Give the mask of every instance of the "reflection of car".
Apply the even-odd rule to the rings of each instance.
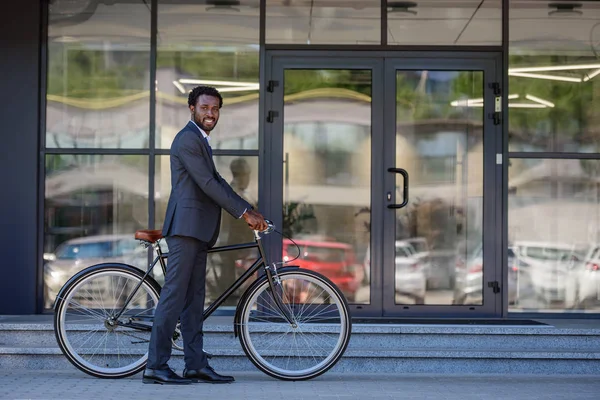
[[[395,288],[396,294],[408,297],[414,300],[415,304],[424,304],[426,288],[426,265],[423,256],[418,254],[410,242],[403,240],[399,240],[395,242]]]
[[[315,271],[329,278],[342,292],[348,301],[354,301],[356,292],[359,288],[364,276],[363,268],[356,264],[354,251],[351,245],[331,240],[299,239],[290,240],[286,239],[283,242],[283,261],[288,264]],[[246,258],[237,260],[235,265],[239,268],[238,277],[256,261],[256,255],[251,255]],[[242,285],[241,291],[245,289],[249,283]],[[298,249],[294,243],[298,244]]]
[[[579,309],[583,309],[598,305],[600,302],[600,246],[592,246],[585,258],[573,271],[573,275],[572,279],[573,289],[572,296],[568,296],[572,293],[567,292],[567,299],[569,300],[566,305]]]
[[[283,242],[283,261],[293,260],[297,255],[299,257],[291,263],[294,265],[312,270],[326,276],[339,288],[349,301],[354,301],[355,294],[358,289],[363,278],[363,272],[356,264],[354,251],[351,245],[339,242],[326,240],[324,241],[296,239],[293,241],[300,247],[300,254],[298,254],[298,249],[290,240],[286,239]]]
[[[453,304],[482,304],[482,296],[484,284],[483,277],[483,250],[480,243],[471,251],[467,248],[465,253],[459,252],[456,258],[456,277],[453,300]],[[513,248],[509,248],[507,256],[508,268],[508,302],[512,305],[523,299],[530,299],[534,296],[531,279],[525,262],[518,259]],[[466,253],[466,260],[462,255]]]
[[[94,264],[110,262],[122,262],[132,264],[146,264],[145,258],[147,253],[139,251],[140,246],[132,233],[127,235],[103,235],[84,237],[69,240],[59,245],[54,253],[44,255],[45,262],[44,269],[45,297],[46,307],[51,307],[58,292],[67,280],[78,272]]]
[[[421,237],[414,237],[405,239],[401,241],[409,244],[412,249],[413,255],[415,258],[419,259],[422,265],[424,272],[426,276],[428,286],[432,281],[437,280],[435,276],[436,272],[433,267],[431,262],[430,253],[429,247],[426,239]]]
[[[584,250],[576,245],[539,242],[515,242],[514,247],[515,253],[519,260],[527,265],[527,269],[538,298],[543,299],[544,302],[549,303],[556,301],[564,301],[573,295],[567,295],[566,292],[572,290],[572,286],[569,283],[573,281],[574,270],[584,257]]]

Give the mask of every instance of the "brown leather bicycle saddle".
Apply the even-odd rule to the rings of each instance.
[[[143,240],[148,242],[153,243],[157,241],[162,238],[163,238],[162,231],[160,230],[138,230],[135,234],[135,239],[138,240]]]

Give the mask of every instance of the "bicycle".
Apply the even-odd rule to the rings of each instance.
[[[275,229],[269,220],[267,231],[254,231],[254,242],[210,248],[208,253],[258,248],[259,256],[247,270],[203,312],[205,320],[234,292],[262,268],[263,273],[247,288],[239,299],[234,318],[234,332],[245,354],[258,369],[270,376],[283,380],[305,380],[319,376],[334,366],[344,354],[350,339],[352,326],[347,301],[334,283],[319,273],[294,266],[277,267],[276,263],[268,264],[260,234],[269,234]],[[160,244],[162,237],[161,230],[143,230],[135,232],[135,238],[147,248],[151,246],[157,254],[146,272],[129,264],[107,263],[90,266],[71,277],[60,290],[54,306],[54,331],[61,351],[74,366],[87,374],[101,378],[121,378],[137,374],[145,368],[154,311],[159,299],[161,286],[150,274],[158,262],[165,277],[167,253],[163,253]],[[181,350],[181,334],[178,327],[173,334],[172,343],[174,348]]]

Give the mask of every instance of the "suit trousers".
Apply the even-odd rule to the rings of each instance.
[[[156,310],[150,340],[147,368],[154,369],[167,369],[172,349],[171,339],[179,317],[181,322],[181,332],[183,337],[185,365],[187,369],[202,369],[209,363],[203,350],[203,316],[205,297],[205,289],[207,254],[208,244],[191,237],[181,236],[170,236],[166,238],[169,249],[165,280]]]

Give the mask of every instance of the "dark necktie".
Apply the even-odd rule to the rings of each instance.
[[[212,149],[209,142],[208,137],[205,138],[209,151],[209,154],[212,159],[213,156]]]

